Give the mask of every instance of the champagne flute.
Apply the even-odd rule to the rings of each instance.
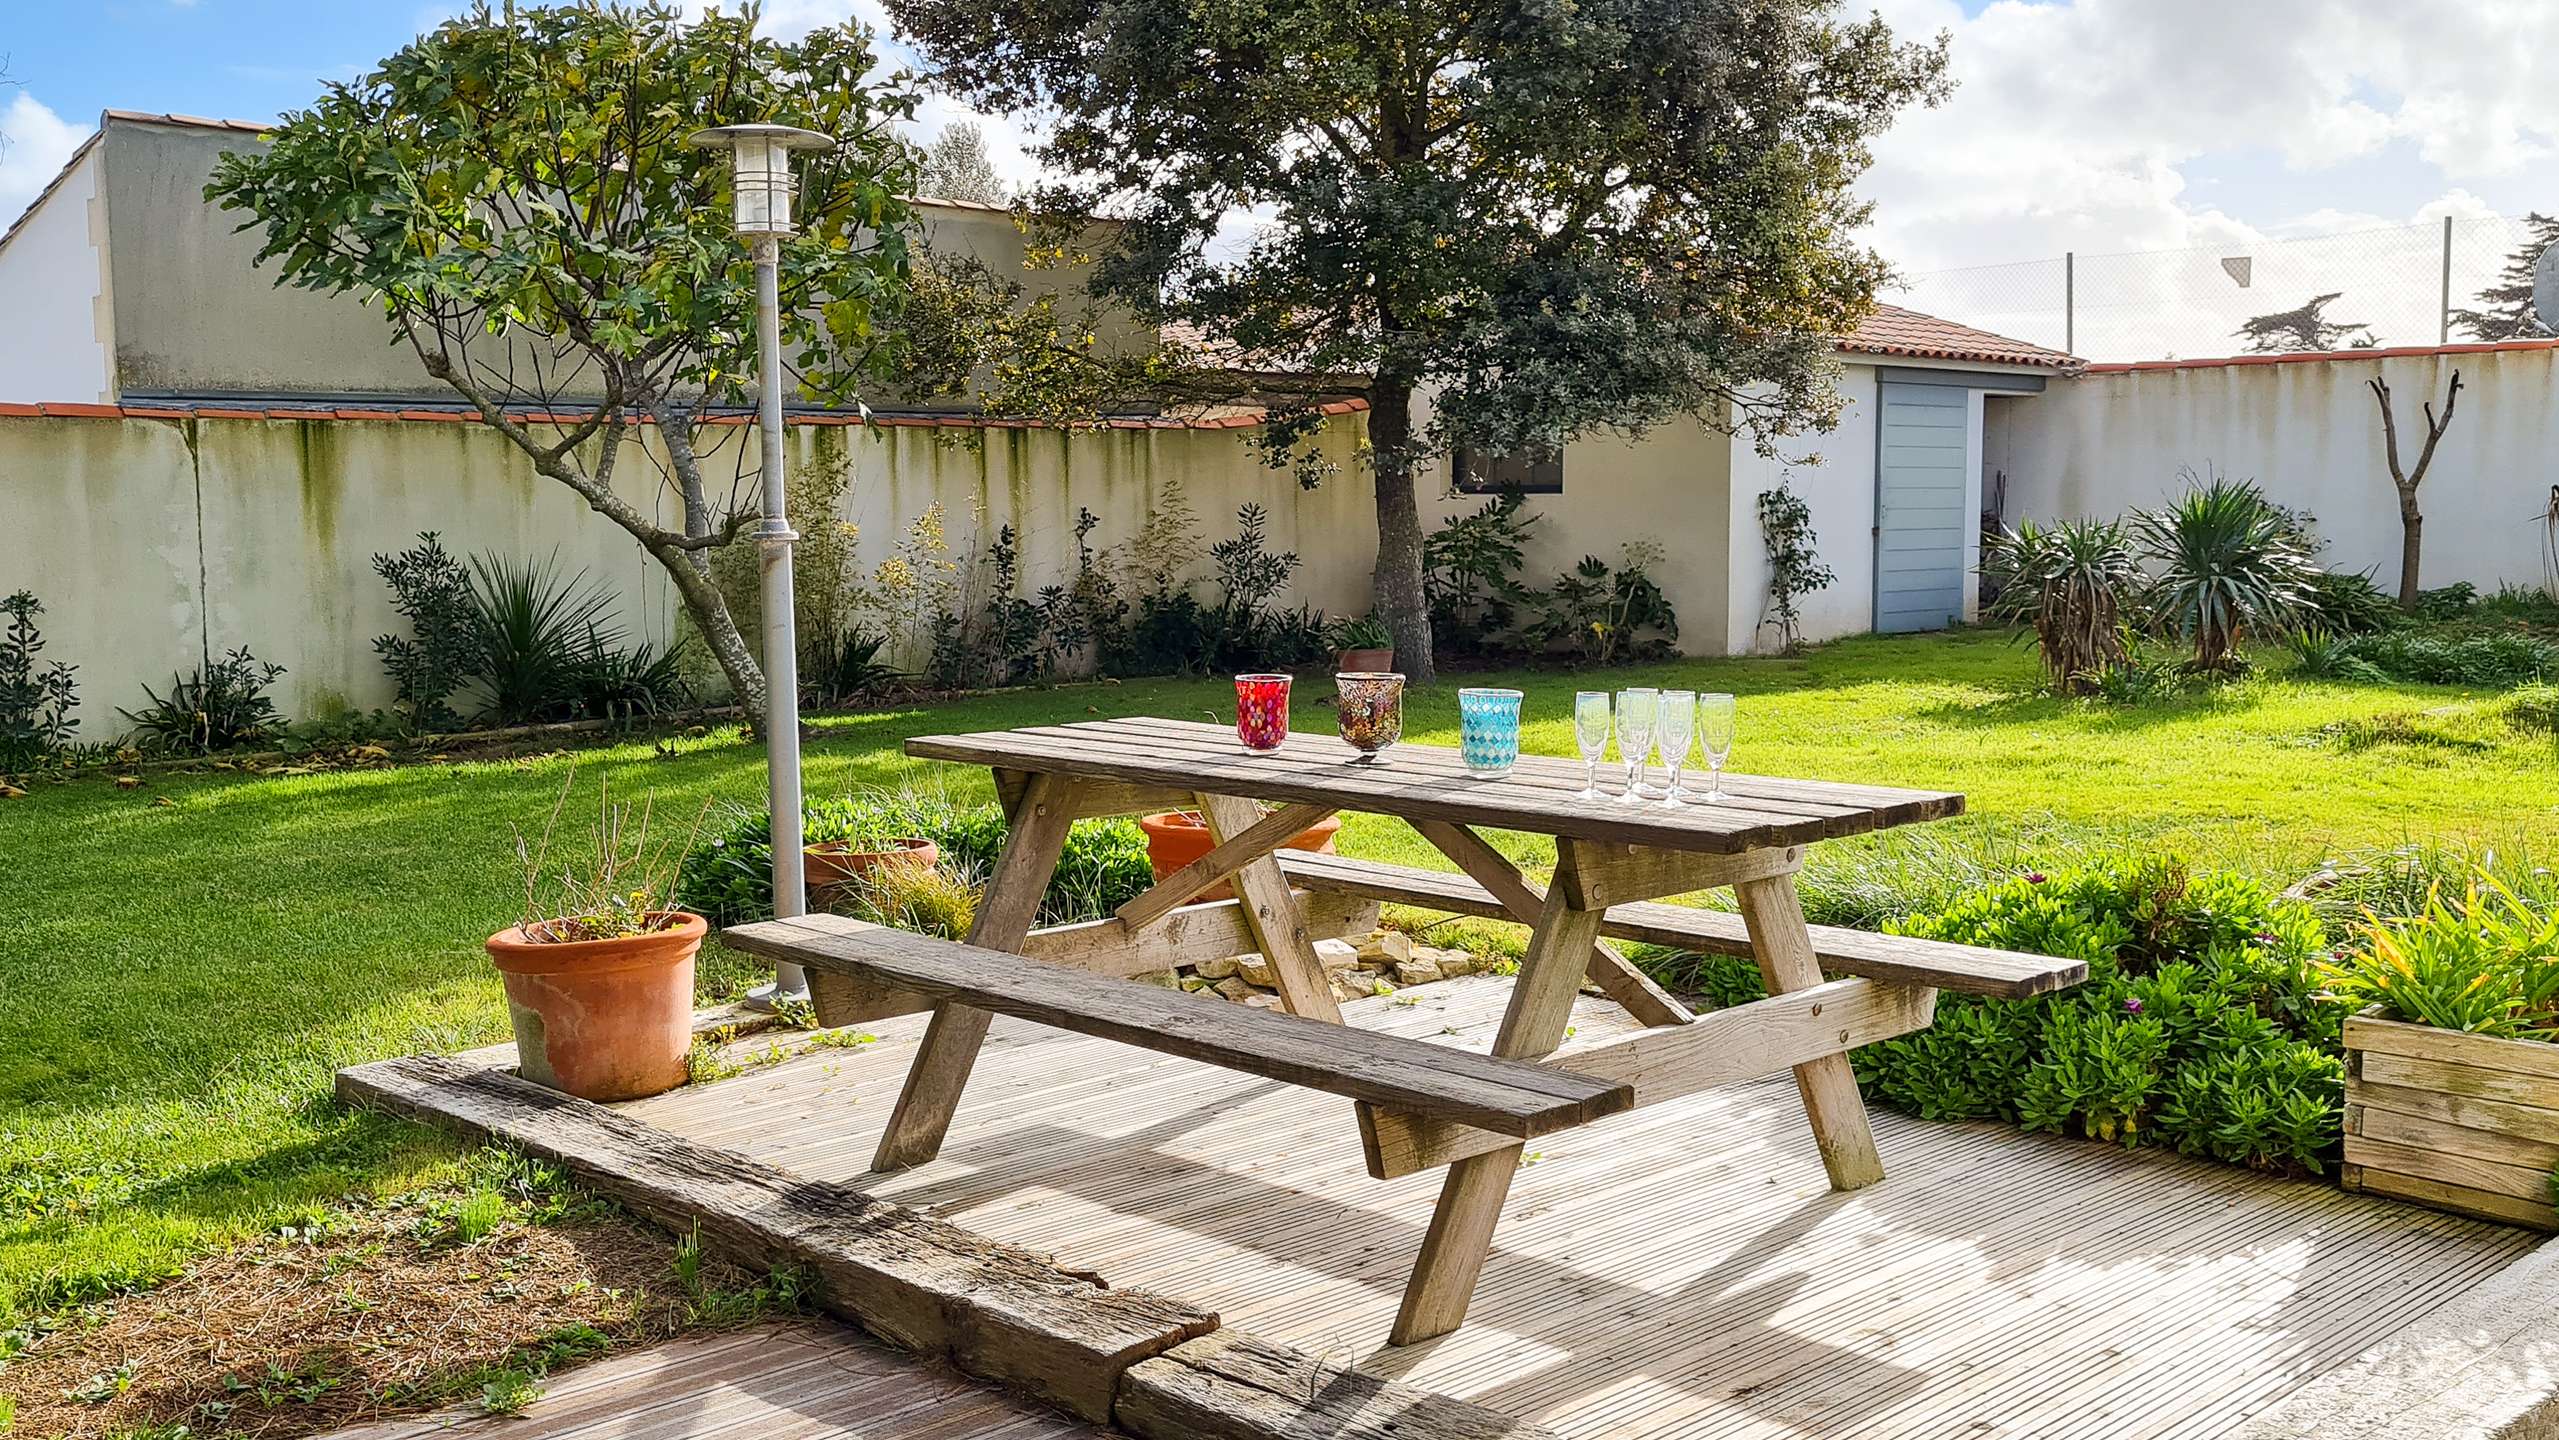
[[[1640,804],[1642,799],[1642,774],[1650,755],[1659,695],[1653,688],[1631,688],[1618,693],[1616,721],[1619,750],[1627,768],[1626,789],[1619,799],[1622,804]]]
[[[1698,742],[1710,765],[1712,776],[1708,801],[1715,802],[1725,799],[1721,786],[1721,772],[1734,742],[1737,722],[1735,697],[1728,693],[1712,693],[1699,696],[1697,716]]]
[[[1597,765],[1607,749],[1611,720],[1609,694],[1599,691],[1577,691],[1574,712],[1574,724],[1577,743],[1586,764],[1586,787],[1576,798],[1591,801],[1601,798],[1596,779]]]
[[[1666,690],[1660,696],[1655,738],[1661,760],[1669,772],[1669,784],[1660,796],[1668,806],[1680,806],[1686,799],[1681,783],[1683,770],[1692,746],[1697,702],[1697,693],[1687,690]]]

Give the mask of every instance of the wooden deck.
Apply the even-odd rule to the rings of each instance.
[[[445,1440],[457,1434],[488,1440],[700,1440],[714,1436],[777,1440],[1109,1440],[1111,1432],[1087,1426],[825,1322],[807,1322],[681,1340],[617,1356],[562,1374],[520,1416],[496,1420],[469,1408],[391,1421],[337,1433],[320,1440]]]
[[[814,1178],[842,1179],[1108,1278],[1212,1307],[1232,1326],[1590,1437],[2213,1437],[2533,1248],[2531,1234],[2163,1154],[1876,1112],[1886,1182],[1848,1195],[1829,1190],[1791,1081],[1782,1079],[1698,1095],[1532,1142],[1465,1329],[1404,1350],[1382,1344],[1440,1181],[1435,1173],[1380,1183],[1365,1176],[1349,1101],[999,1018],[940,1158],[915,1170],[861,1179],[923,1025],[921,1016],[875,1024],[876,1044],[816,1050],[773,1067],[624,1107],[637,1117]],[[1345,1007],[1354,1025],[1485,1045],[1509,983],[1479,976]],[[1587,1038],[1632,1024],[1614,1005],[1584,997],[1574,1025]]]

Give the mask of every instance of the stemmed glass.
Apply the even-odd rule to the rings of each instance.
[[[1668,690],[1661,693],[1657,715],[1655,739],[1661,761],[1669,771],[1669,784],[1660,794],[1666,806],[1680,806],[1685,798],[1681,783],[1682,773],[1692,746],[1697,698],[1695,692],[1686,690]]]
[[[1586,788],[1576,797],[1589,802],[1601,798],[1596,779],[1597,765],[1607,749],[1611,723],[1610,696],[1605,692],[1583,691],[1577,693],[1574,710],[1574,722],[1577,744],[1586,763]]]
[[[1658,690],[1650,688],[1631,688],[1618,693],[1616,722],[1619,750],[1627,768],[1627,783],[1619,803],[1631,805],[1642,802],[1642,775],[1650,756],[1659,696]]]
[[[1730,693],[1711,693],[1699,696],[1697,720],[1698,741],[1711,767],[1712,775],[1708,800],[1713,802],[1725,799],[1721,786],[1721,773],[1735,738],[1736,724],[1736,698]]]

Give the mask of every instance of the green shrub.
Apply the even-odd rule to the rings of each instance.
[[[21,590],[0,601],[0,611],[10,622],[0,634],[0,775],[25,774],[62,751],[79,722],[71,714],[77,703],[76,667],[60,662],[42,662],[36,658],[45,646],[34,618],[45,608],[31,591]]]
[[[2311,579],[2300,623],[2306,628],[2338,636],[2365,634],[2389,628],[2400,619],[2394,598],[2374,583],[2368,573],[2320,571]]]
[[[284,719],[265,688],[286,672],[282,665],[258,661],[244,646],[186,676],[176,676],[166,697],[146,686],[143,691],[149,703],[140,712],[119,710],[135,726],[135,739],[142,747],[165,752],[204,754],[246,746],[271,737],[285,728]]]
[[[2325,996],[2315,958],[2325,950],[2325,928],[2307,905],[2281,900],[2255,881],[2229,874],[2194,875],[2174,859],[2098,862],[2050,876],[2028,871],[1886,926],[1895,933],[2085,960],[2091,977],[2078,988],[2023,1001],[1942,994],[1933,1028],[1861,1049],[1852,1059],[1867,1094],[1928,1119],[2003,1119],[2037,1130],[2068,1130],[2130,1146],[2155,1143],[2259,1168],[2319,1171],[2335,1159],[2342,1123],[2341,1029],[2347,1006]],[[1751,961],[1680,955],[1655,968],[1669,982],[1734,1003],[1761,994]]]
[[[1002,811],[992,804],[965,806],[928,792],[884,791],[811,799],[803,805],[806,842],[849,841],[872,845],[898,836],[923,836],[940,847],[944,865],[964,875],[991,875],[1007,830]],[[770,917],[772,911],[770,812],[739,809],[707,826],[680,867],[676,891],[680,903],[723,926]],[[1143,832],[1128,820],[1087,820],[1075,824],[1042,903],[1040,923],[1059,924],[1100,918],[1153,883]]]
[[[2360,661],[2387,679],[2421,683],[2507,689],[2540,680],[2559,680],[2559,644],[2517,631],[2449,632],[2419,628],[2404,628],[2351,638],[2339,644],[2333,653],[2342,660]]]

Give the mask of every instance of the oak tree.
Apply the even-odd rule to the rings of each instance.
[[[1235,383],[1274,403],[1275,454],[1313,435],[1324,398],[1364,395],[1377,518],[1376,605],[1393,632],[1400,665],[1418,681],[1432,674],[1415,472],[1458,442],[1495,451],[1550,450],[1598,429],[1633,435],[1688,414],[1768,438],[1823,426],[1837,415],[1827,339],[1860,320],[1887,268],[1852,236],[1868,212],[1849,189],[1896,112],[1942,94],[1946,43],[1904,44],[1878,20],[1843,21],[1827,0],[1582,0],[1569,5],[1433,0],[1124,0],[1105,8],[1037,0],[888,0],[901,31],[938,69],[938,81],[983,110],[1044,117],[1036,153],[1052,176],[1033,207],[1067,221],[1115,219],[1092,287],[1150,319],[1189,326],[1244,362]]]

